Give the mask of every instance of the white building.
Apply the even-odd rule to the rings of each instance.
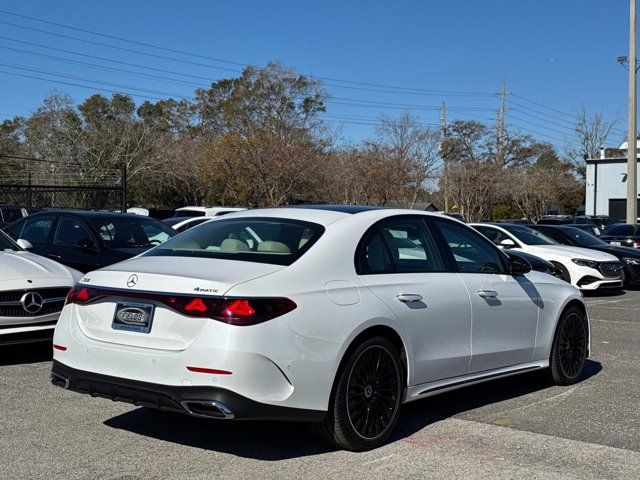
[[[627,175],[627,142],[623,142],[619,149],[607,149],[601,148],[600,158],[586,159],[586,192],[585,215],[606,215],[624,219],[626,215]],[[640,153],[640,141],[638,141],[638,150]],[[638,199],[638,207],[640,212],[640,199]],[[638,184],[640,190],[640,177]]]

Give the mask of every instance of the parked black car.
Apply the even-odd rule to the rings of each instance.
[[[595,236],[601,236],[603,233],[603,229],[602,229],[596,225],[592,224],[569,224],[566,226],[570,226],[574,228],[577,228]]]
[[[9,225],[5,230],[14,240],[21,239],[27,240],[33,245],[32,252],[52,259],[83,272],[98,269],[125,260],[141,253],[152,247],[160,244],[176,234],[174,230],[157,220],[138,215],[104,212],[74,211],[47,211],[31,215]]]
[[[640,248],[640,224],[630,224],[623,223],[612,225],[606,228],[603,234],[600,238],[604,241],[615,246],[622,246],[636,248]]]
[[[539,271],[545,273],[555,276],[559,278],[563,278],[561,272],[550,262],[534,255],[525,252],[508,250],[506,249],[502,251],[511,257],[518,257],[527,260],[531,266],[533,270]]]
[[[599,227],[603,232],[608,226],[619,223],[623,223],[623,220],[618,218],[606,216],[607,215],[588,215],[587,217]]]
[[[636,286],[640,285],[640,250],[622,246],[614,246],[604,241],[571,226],[566,225],[536,225],[529,227],[541,232],[561,244],[566,245],[588,248],[598,250],[615,256],[621,261],[623,268],[625,285],[632,285]]]
[[[595,225],[595,222],[586,216],[555,215],[549,216],[544,216],[538,220],[537,224],[559,225],[564,224],[590,224]]]

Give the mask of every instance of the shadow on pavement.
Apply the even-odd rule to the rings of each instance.
[[[274,461],[320,454],[335,450],[315,437],[308,424],[287,422],[227,421],[196,418],[176,413],[162,412],[146,408],[139,408],[107,420],[103,423],[110,427],[169,442],[208,450],[228,453],[243,457],[269,461]],[[396,430],[389,441],[394,442],[410,436],[430,424],[460,413],[543,390],[551,386],[545,372],[535,372],[485,383],[442,394],[408,404],[403,408]],[[583,381],[597,374],[603,369],[600,363],[588,359],[583,376]]]
[[[6,365],[23,364],[35,363],[47,361],[51,361],[53,356],[51,340],[13,345],[4,345],[0,344],[0,366]]]

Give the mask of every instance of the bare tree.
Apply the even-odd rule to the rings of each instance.
[[[586,168],[584,160],[588,158],[596,158],[599,154],[600,147],[604,145],[612,130],[618,121],[617,118],[609,122],[604,120],[602,113],[597,113],[590,116],[582,105],[580,110],[576,113],[576,125],[574,129],[574,135],[570,145],[567,149],[568,158],[574,166],[577,173],[584,181],[586,174]]]

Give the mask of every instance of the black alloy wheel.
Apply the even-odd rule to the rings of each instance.
[[[355,451],[368,450],[382,445],[392,432],[397,422],[404,392],[406,372],[398,351],[392,342],[386,337],[377,336],[366,339],[347,354],[338,374],[331,395],[327,417],[324,421],[312,425],[315,431],[323,440],[342,448]]]
[[[556,384],[563,385],[574,384],[580,379],[588,356],[589,336],[588,326],[585,314],[580,308],[573,306],[564,312],[558,324],[550,359],[550,371],[552,379]]]
[[[384,433],[388,427],[399,405],[400,393],[400,381],[398,377],[397,366],[391,354],[385,347],[378,345],[372,345],[362,352],[353,365],[348,379],[347,398],[347,413],[352,427],[358,435],[367,440],[374,440]]]

